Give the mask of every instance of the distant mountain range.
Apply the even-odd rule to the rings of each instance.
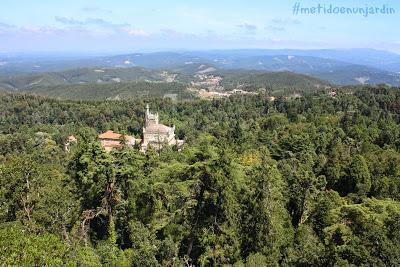
[[[181,73],[187,72],[192,64],[194,69],[200,64],[205,64],[217,69],[228,70],[235,70],[239,69],[269,72],[293,72],[307,75],[339,85],[376,84],[384,83],[394,86],[400,86],[400,55],[390,52],[368,49],[356,49],[340,50],[336,49],[316,50],[274,50],[251,49],[247,50],[225,50],[201,51],[142,53],[136,53],[124,55],[68,59],[44,58],[9,57],[5,56],[0,58],[0,73],[3,77],[17,74],[62,71],[67,69],[86,68],[124,68],[141,67],[158,71],[165,70],[170,72],[177,69],[182,69]],[[154,78],[154,73],[148,73],[150,79]],[[103,74],[101,79],[108,80]],[[127,79],[136,79],[130,77],[128,73]],[[91,73],[90,76],[96,76]]]

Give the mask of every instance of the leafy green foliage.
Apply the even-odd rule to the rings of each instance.
[[[182,152],[168,146],[160,151],[150,150],[145,154],[126,146],[106,154],[95,138],[99,132],[111,129],[140,137],[145,102],[141,99],[115,102],[61,101],[26,95],[4,94],[0,98],[0,258],[6,265],[75,266],[224,266],[398,266],[400,257],[400,153],[399,148],[400,94],[397,88],[340,89],[335,99],[322,92],[306,95],[301,98],[279,97],[273,102],[266,96],[236,96],[221,100],[176,102],[151,97],[152,108],[159,110],[161,121],[176,126],[178,137],[187,140]],[[64,152],[64,140],[73,133],[79,141]]]

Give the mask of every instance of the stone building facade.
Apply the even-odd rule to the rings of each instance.
[[[132,136],[116,133],[110,130],[99,135],[98,138],[103,148],[108,152],[115,148],[121,148],[123,144],[133,147],[136,143],[139,144],[140,149],[142,152],[146,152],[149,146],[150,146],[157,150],[161,150],[165,145],[174,146],[175,144],[179,150],[185,142],[182,140],[177,140],[175,136],[175,126],[170,127],[163,124],[159,123],[159,117],[158,113],[152,114],[149,109],[149,105],[147,105],[145,115],[145,124],[143,128],[143,134],[142,139],[136,139]]]
[[[177,145],[179,148],[183,144],[183,140],[177,140],[175,136],[175,126],[170,127],[159,123],[159,117],[158,113],[152,114],[149,109],[149,105],[147,105],[145,115],[145,124],[143,128],[143,137],[141,145],[141,151],[145,152],[150,145],[157,150],[161,150],[164,145]]]

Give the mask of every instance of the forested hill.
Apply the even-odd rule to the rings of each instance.
[[[222,92],[237,89],[253,92],[263,91],[276,92],[318,91],[331,86],[328,82],[300,74],[289,72],[271,72],[240,70],[222,70],[215,68],[211,65],[197,64],[190,64],[167,70],[150,70],[137,67],[131,68],[92,68],[76,69],[67,71],[5,76],[0,76],[0,90],[14,92],[16,91],[63,99],[82,100],[129,99],[149,96],[162,97],[171,97],[175,99],[192,99],[197,95],[190,89],[194,87],[198,90],[215,91]]]
[[[62,57],[40,57],[32,55],[32,57],[16,56],[0,56],[0,74],[7,75],[12,75],[16,73],[40,73],[52,71],[64,71],[68,69],[85,68],[96,69],[109,68],[125,68],[138,67],[147,68],[155,71],[177,69],[184,65],[189,68],[195,67],[199,64],[212,65],[216,68],[226,70],[260,70],[266,72],[274,72],[285,71],[298,73],[329,81],[331,83],[342,85],[387,84],[393,86],[400,86],[400,55],[391,52],[368,49],[335,49],[313,50],[279,49],[275,50],[255,49],[237,50],[186,51],[144,53],[138,53],[97,57],[66,58]]]
[[[301,74],[297,74],[292,72],[277,72],[247,71],[219,71],[215,74],[223,76],[222,85],[225,89],[233,89],[238,87],[238,85],[245,90],[253,91],[262,88],[273,90],[286,89],[292,89],[292,91],[309,91],[318,91],[333,86],[329,82]]]
[[[123,100],[139,98],[154,97],[168,97],[179,100],[185,99],[186,100],[195,98],[194,94],[187,90],[184,84],[175,82],[171,83],[159,82],[161,83],[143,82],[132,82],[128,83],[100,84],[85,84],[67,85],[35,87],[24,91],[26,93],[50,97],[59,99],[82,100]]]
[[[265,95],[232,97],[209,101],[198,100],[179,102],[150,97],[128,101],[64,101],[20,94],[0,93],[0,260],[4,265],[29,266],[260,266],[400,266],[400,90],[395,88],[346,88],[332,97],[323,92],[308,94],[301,98],[277,97],[273,102]],[[151,149],[145,154],[128,147],[106,154],[97,140],[98,133],[110,129],[140,137],[146,103],[150,103],[151,109],[159,112],[161,122],[176,126],[176,135],[187,142],[181,152],[170,146],[158,152]],[[66,136],[75,135],[79,143],[71,146],[69,154],[63,150]]]
[[[147,70],[143,68],[134,67],[132,68],[80,68],[57,72],[46,72],[30,74],[8,75],[4,75],[0,76],[0,87],[12,90],[28,90],[40,86],[48,86],[71,85],[93,83],[103,84],[138,81],[167,81],[169,77],[164,72],[158,71]]]

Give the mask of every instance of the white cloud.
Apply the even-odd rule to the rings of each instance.
[[[94,25],[102,27],[113,28],[117,29],[130,26],[130,24],[126,23],[115,23],[108,21],[105,20],[101,18],[87,18],[84,20],[77,20],[73,18],[64,17],[56,16],[55,19],[58,22],[67,25],[78,25],[82,26],[87,25]]]
[[[126,33],[131,36],[146,37],[150,36],[150,34],[143,30],[139,29],[125,29]]]
[[[84,22],[77,20],[76,20],[72,18],[57,16],[56,15],[55,20],[58,22],[63,24],[74,25],[80,25],[84,24]]]
[[[21,29],[19,30],[26,33],[35,34],[53,34],[63,32],[63,30],[58,28],[52,27],[40,27],[27,26],[19,28]]]

